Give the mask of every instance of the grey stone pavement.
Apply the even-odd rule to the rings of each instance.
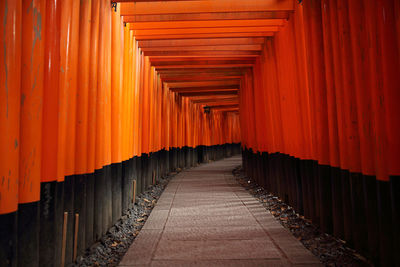
[[[139,234],[121,261],[119,266],[323,266],[318,259],[314,256],[287,230],[252,196],[236,183],[231,171],[242,162],[239,156],[230,158],[202,165],[198,167],[183,171],[170,181]]]

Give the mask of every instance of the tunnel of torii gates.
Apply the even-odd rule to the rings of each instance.
[[[344,240],[375,263],[384,266],[399,266],[400,121],[400,0],[302,0],[269,0],[131,1],[116,4],[108,0],[1,0],[0,8],[0,266],[58,266],[64,261],[69,264],[102,236],[134,203],[134,198],[168,172],[242,152],[244,170],[249,177],[286,202],[326,232]]]

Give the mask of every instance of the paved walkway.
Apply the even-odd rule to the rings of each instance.
[[[181,172],[170,182],[160,198],[143,228],[121,262],[120,266],[254,266],[322,266],[317,258],[310,253],[289,231],[282,227],[264,207],[241,187],[234,179],[231,170],[242,162],[240,157],[233,157]]]

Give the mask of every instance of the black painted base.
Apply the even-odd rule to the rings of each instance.
[[[13,266],[13,267],[18,265],[17,260],[17,240],[18,234],[17,236],[18,231],[17,224],[17,212],[12,212],[14,213],[4,214],[0,215],[0,266]]]

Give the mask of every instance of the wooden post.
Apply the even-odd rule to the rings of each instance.
[[[136,180],[133,180],[133,197],[132,202],[135,203],[136,201]]]
[[[64,267],[65,263],[65,259],[66,241],[67,224],[68,220],[68,212],[64,212],[63,228],[62,239],[62,248],[61,263],[61,267]]]
[[[75,215],[75,223],[74,240],[73,256],[73,260],[75,261],[77,256],[77,251],[78,237],[79,221],[79,215],[77,212]]]

